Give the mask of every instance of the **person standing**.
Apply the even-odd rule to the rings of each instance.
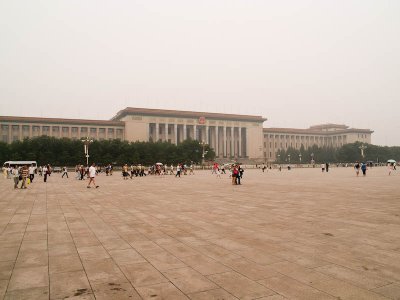
[[[329,170],[329,163],[328,162],[325,164],[326,168],[326,172],[330,171]]]
[[[96,189],[97,188],[100,186],[96,185],[95,181],[96,173],[95,163],[93,163],[89,168],[88,172],[89,176],[89,182],[87,186],[87,188],[91,188],[90,185],[92,182]]]
[[[35,171],[36,169],[32,163],[31,167],[30,165],[28,170],[29,174],[29,178],[31,183],[33,182]]]
[[[63,167],[62,178],[66,175],[67,179],[68,178],[68,174],[67,167],[65,166]]]
[[[323,173],[325,170],[325,164],[323,163],[321,163],[321,168]]]

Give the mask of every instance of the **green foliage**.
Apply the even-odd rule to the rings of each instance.
[[[170,164],[183,163],[201,163],[203,150],[202,146],[198,141],[192,140],[187,140],[177,145],[166,142],[136,142],[130,143],[126,141],[116,140],[106,140],[102,141],[95,141],[89,145],[90,162],[95,162],[98,164],[105,165],[110,163],[121,164],[130,163],[150,165],[159,162]],[[67,165],[86,164],[86,159],[84,155],[84,148],[83,143],[79,140],[73,140],[65,138],[59,139],[52,137],[43,136],[35,138],[26,139],[8,144],[0,142],[0,161],[3,162],[9,160],[36,160],[38,164]],[[206,161],[215,159],[215,152],[207,145],[204,150],[208,152],[205,157]]]
[[[365,158],[362,158],[360,148],[359,148],[363,143],[358,142],[350,144],[346,144],[340,148],[326,147],[321,147],[314,146],[306,150],[303,146],[300,151],[293,148],[289,148],[286,150],[281,150],[277,152],[277,163],[288,163],[288,155],[290,155],[290,163],[299,163],[300,159],[299,155],[301,152],[302,163],[311,163],[312,153],[316,163],[324,163],[326,162],[335,163],[339,162],[344,163],[359,161],[364,161],[385,162],[389,159],[393,159],[400,162],[400,147],[394,147],[380,146],[369,144],[364,145],[367,147],[364,151]]]

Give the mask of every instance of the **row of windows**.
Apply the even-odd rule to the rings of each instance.
[[[73,127],[45,126],[32,126],[32,133],[36,133],[40,132],[40,128],[41,128],[43,133],[49,133],[50,131],[50,127],[53,133],[63,132],[64,133],[68,133],[71,129],[71,133],[78,133],[80,128],[80,133],[87,133],[89,130],[91,134],[92,133],[96,134],[98,130],[99,135],[100,134],[105,134],[106,132],[106,128],[101,128]],[[27,125],[22,125],[22,132],[25,133],[29,132],[31,126]],[[3,133],[8,133],[9,125],[1,125],[1,129]],[[12,131],[19,131],[20,127],[20,125],[12,125]],[[114,128],[107,128],[107,133],[110,134],[114,134]],[[122,135],[123,131],[122,129],[116,129],[116,134],[118,135]]]
[[[346,139],[346,137],[345,135],[341,136],[325,137],[317,136],[303,136],[285,135],[270,135],[269,138],[272,139],[286,139],[306,140],[323,139],[332,139],[330,138],[337,139]],[[264,138],[268,138],[268,134],[264,134]],[[365,137],[367,136],[365,135],[364,135]]]

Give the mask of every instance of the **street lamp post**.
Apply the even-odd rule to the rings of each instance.
[[[302,154],[300,152],[299,156],[299,160],[301,165]]]
[[[290,154],[288,154],[288,161],[290,165]]]
[[[367,147],[368,146],[362,145],[358,148],[361,150],[361,155],[363,159],[365,155],[364,153],[364,151]]]
[[[89,155],[89,146],[91,142],[92,144],[93,140],[89,139],[89,137],[85,137],[87,138],[81,140],[84,144],[84,151],[86,158],[87,165],[88,167]]]
[[[205,151],[205,146],[207,145],[203,140],[200,144],[202,147],[202,164],[204,169],[205,157],[205,156],[208,152],[209,151]]]

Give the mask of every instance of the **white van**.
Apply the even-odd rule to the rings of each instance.
[[[3,164],[3,168],[7,168],[11,166],[25,166],[23,165],[31,166],[33,165],[36,169],[37,167],[37,162],[35,161],[7,161]]]

